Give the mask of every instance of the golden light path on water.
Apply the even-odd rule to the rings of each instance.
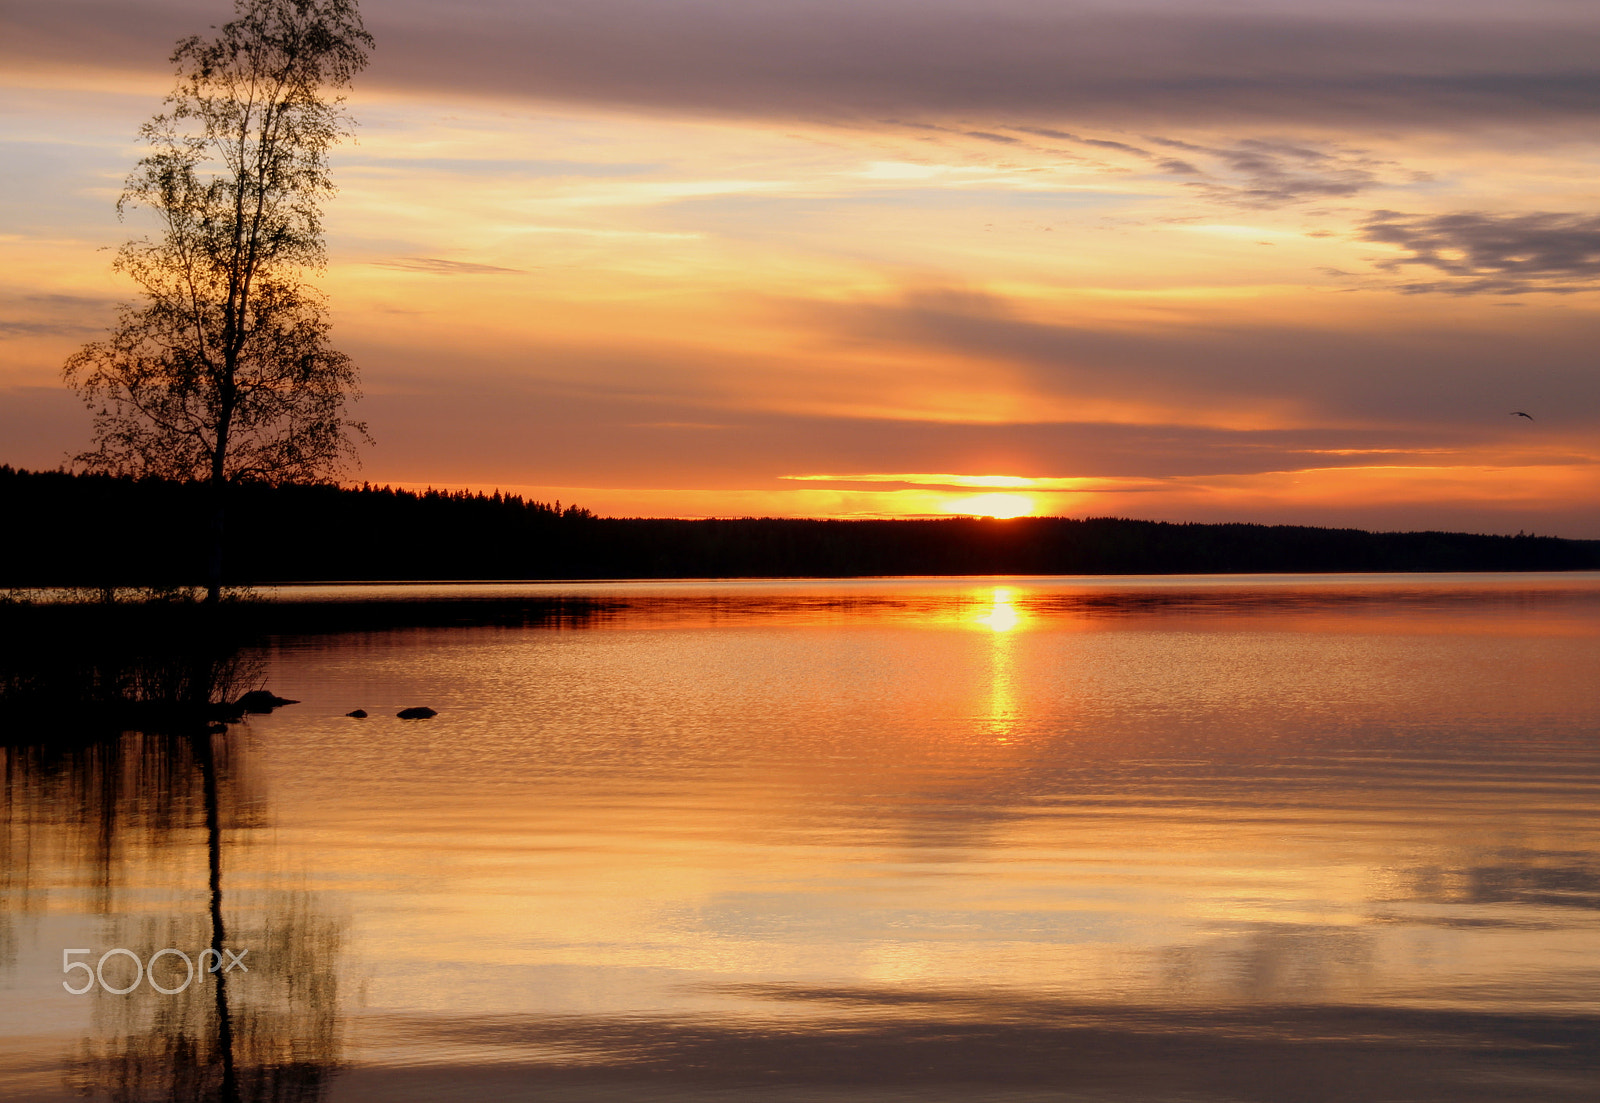
[[[1016,604],[1016,591],[1010,587],[996,587],[992,592],[992,606],[987,612],[975,618],[976,622],[985,625],[993,634],[991,650],[991,668],[989,684],[989,723],[996,742],[1002,744],[1009,743],[1017,720],[1018,696],[1012,635],[1023,622]]]

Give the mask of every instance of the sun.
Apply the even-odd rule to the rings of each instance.
[[[1010,493],[989,493],[949,501],[946,505],[947,512],[963,515],[1002,518],[1013,518],[1031,515],[1034,511],[1034,500],[1027,495]]]

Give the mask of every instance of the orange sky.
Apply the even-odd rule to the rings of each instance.
[[[335,338],[361,365],[372,436],[356,480],[507,489],[616,514],[860,516],[1022,512],[1600,535],[1599,220],[1594,212],[1600,12],[1580,2],[1333,3],[1313,20],[1290,0],[976,4],[597,0],[587,5],[369,0],[361,6],[378,46],[349,103],[361,130],[333,159],[341,194],[326,209]],[[113,303],[131,293],[102,252],[140,227],[113,212],[140,122],[158,110],[172,41],[227,16],[226,4],[191,0],[117,4],[69,1],[1,17],[0,462],[47,468],[88,444],[88,416],[59,382],[62,360],[112,321]]]

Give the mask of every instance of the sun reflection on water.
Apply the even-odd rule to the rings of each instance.
[[[1010,587],[995,587],[991,594],[991,606],[989,610],[975,618],[976,622],[985,625],[996,633],[1005,633],[1015,630],[1022,622],[1022,617],[1016,605],[1016,591]]]
[[[974,619],[991,631],[989,686],[984,726],[996,743],[1006,744],[1012,741],[1019,719],[1019,708],[1015,648],[1015,632],[1024,621],[1017,606],[1015,588],[994,587],[990,595],[991,605],[988,611]]]

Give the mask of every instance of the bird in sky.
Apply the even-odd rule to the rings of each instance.
[[[1536,420],[1529,414],[1521,410],[1517,411],[1513,411],[1507,416],[1518,416],[1526,418],[1530,420]]]

